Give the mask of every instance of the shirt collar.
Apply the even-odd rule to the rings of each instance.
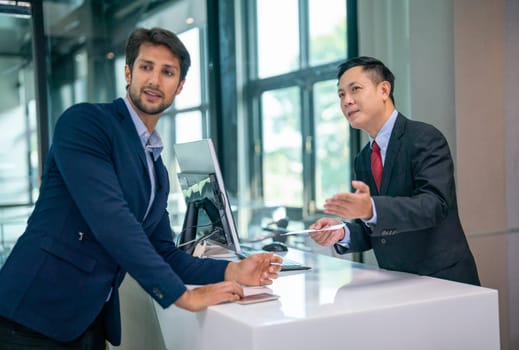
[[[155,130],[150,134],[146,127],[133,108],[129,101],[125,96],[124,101],[129,111],[131,118],[139,136],[142,145],[144,149],[152,154],[155,162],[159,158],[161,153],[163,149],[163,144],[159,133]]]
[[[398,113],[399,112],[395,109],[380,130],[376,136],[376,139],[369,136],[370,144],[370,148],[375,139],[379,146],[384,156],[389,143],[390,138]]]

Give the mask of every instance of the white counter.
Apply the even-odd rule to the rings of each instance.
[[[295,350],[344,349],[425,350],[452,349],[488,350],[499,349],[498,295],[496,290],[431,278],[370,268],[350,261],[320,255],[291,251],[286,257],[303,262],[313,267],[311,271],[282,273],[269,289],[280,296],[279,300],[247,305],[231,303],[213,306],[202,312],[191,313],[173,306],[165,310],[146,296],[155,312],[156,318],[152,323],[159,324],[157,334],[162,334],[158,348],[196,350],[208,349],[229,350]],[[132,328],[132,337],[142,340],[147,338],[133,333],[142,328],[143,323],[138,321],[136,326]],[[124,324],[126,314],[123,310],[123,334],[127,328]],[[123,287],[121,295],[123,309],[125,292]]]

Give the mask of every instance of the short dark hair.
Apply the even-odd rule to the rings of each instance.
[[[164,45],[179,59],[181,72],[180,73],[180,81],[184,80],[186,76],[191,63],[190,57],[189,53],[184,45],[180,40],[177,35],[166,29],[156,27],[151,29],[139,28],[135,29],[130,35],[127,41],[126,50],[126,63],[132,72],[134,63],[139,53],[140,46],[144,43],[149,43],[157,45]]]
[[[394,96],[393,97],[395,77],[392,72],[385,66],[383,62],[375,58],[366,56],[362,56],[349,59],[338,66],[337,75],[338,81],[342,75],[348,70],[354,67],[359,66],[363,67],[363,71],[368,73],[372,81],[377,84],[383,81],[388,81],[391,87],[390,93],[390,97],[393,103],[395,103]]]

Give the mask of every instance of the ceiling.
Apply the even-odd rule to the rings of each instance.
[[[0,56],[7,57],[15,57],[31,55],[31,37],[30,32],[31,24],[29,16],[18,16],[9,15],[0,12]]]
[[[45,39],[46,58],[52,69],[70,61],[71,55],[75,55],[88,43],[90,47],[100,52],[100,57],[106,57],[104,52],[120,54],[124,52],[124,47],[128,34],[136,25],[149,26],[176,26],[173,30],[181,30],[180,25],[185,24],[182,18],[186,18],[194,12],[205,13],[205,9],[200,9],[200,4],[206,3],[202,0],[43,0],[43,28]],[[28,1],[0,1],[0,94],[5,97],[6,91],[14,93],[21,83],[20,68],[25,67],[32,69],[33,56],[33,33],[31,13],[31,3],[42,0]],[[158,13],[164,23],[154,19]],[[16,99],[10,99],[15,106]]]
[[[108,32],[115,35],[114,28],[127,34],[128,30],[125,23],[130,27],[134,27],[135,23],[145,14],[150,12],[166,2],[173,3],[177,1],[158,0],[47,0],[43,2],[44,31],[49,41],[50,49],[56,53],[66,54],[86,40],[106,37]],[[30,1],[10,1],[8,6],[0,0],[0,58],[14,57],[31,59],[32,55],[32,31],[30,13]]]

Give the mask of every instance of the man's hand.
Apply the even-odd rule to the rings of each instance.
[[[230,262],[225,272],[225,281],[235,281],[243,285],[255,286],[268,285],[272,284],[272,280],[278,277],[278,273],[282,267],[278,265],[282,262],[282,258],[271,253],[261,253],[257,254],[254,254],[247,258],[239,262]]]
[[[189,311],[199,311],[204,309],[211,305],[213,305],[225,302],[235,301],[243,297],[243,290],[237,282],[231,281],[227,281],[218,283],[205,285],[191,290],[187,290],[179,297],[175,303],[175,305]]]
[[[318,244],[326,247],[331,246],[340,241],[344,238],[345,232],[345,228],[341,228],[333,231],[328,231],[312,232],[308,235]],[[343,223],[335,219],[329,218],[321,218],[313,224],[309,226],[310,229],[317,230],[323,229],[332,226]]]
[[[369,220],[373,215],[373,211],[369,187],[364,183],[360,181],[352,181],[352,186],[356,191],[353,193],[342,193],[334,195],[332,198],[327,199],[324,205],[324,211],[327,213],[339,216],[348,219],[362,219]]]

